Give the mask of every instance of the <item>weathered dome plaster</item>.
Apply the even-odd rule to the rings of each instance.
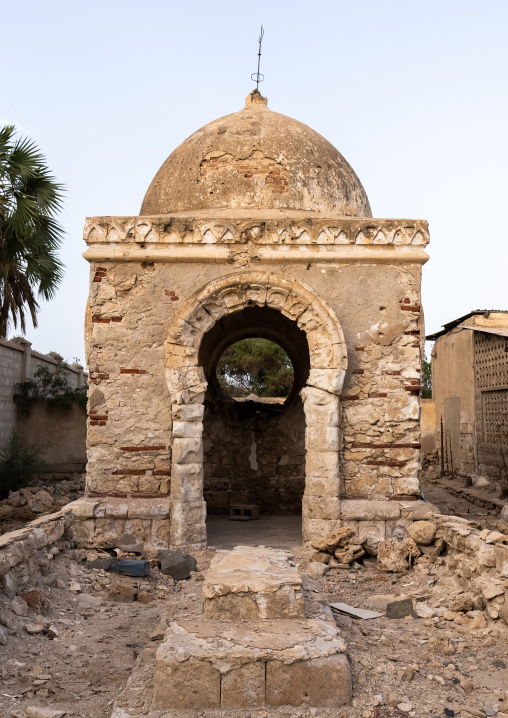
[[[368,217],[372,216],[367,195],[358,177],[343,156],[323,137],[307,126],[289,117],[269,110],[263,102],[252,104],[249,95],[245,109],[216,120],[197,131],[181,144],[166,160],[155,176],[146,194],[140,211],[141,215],[166,214],[188,210],[247,208],[303,210],[315,213],[329,213],[334,215]]]

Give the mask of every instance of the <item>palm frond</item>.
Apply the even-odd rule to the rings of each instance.
[[[52,299],[63,276],[64,267],[57,256],[64,234],[63,229],[54,217],[61,209],[65,188],[55,180],[48,169],[45,158],[33,141],[26,137],[16,138],[15,126],[0,127],[0,337],[5,337],[9,320],[16,326],[19,320],[21,329],[25,332],[25,317],[28,312],[34,324],[39,306],[35,298],[36,292],[44,299]]]

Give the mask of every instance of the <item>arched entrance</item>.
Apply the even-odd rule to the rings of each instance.
[[[166,346],[166,365],[167,379],[172,400],[173,435],[171,491],[171,544],[176,547],[199,548],[206,545],[206,505],[203,498],[203,414],[207,378],[204,367],[210,371],[231,335],[220,338],[224,325],[230,325],[235,336],[254,331],[266,336],[286,337],[286,345],[295,357],[303,346],[301,337],[305,336],[306,359],[297,361],[295,390],[299,390],[304,403],[305,421],[305,490],[302,505],[302,525],[304,541],[323,534],[328,530],[337,526],[339,517],[339,398],[347,365],[346,347],[340,325],[333,311],[305,285],[275,273],[259,272],[234,273],[210,283],[188,300],[170,326]],[[281,314],[278,330],[274,313]]]

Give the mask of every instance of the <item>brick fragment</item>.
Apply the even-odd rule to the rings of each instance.
[[[146,473],[146,469],[144,470],[126,469],[117,469],[113,471],[113,475],[139,476],[144,476]]]

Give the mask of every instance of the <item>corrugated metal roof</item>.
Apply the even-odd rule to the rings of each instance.
[[[508,313],[508,310],[478,309],[479,310],[474,310],[463,316],[457,319],[443,325],[443,329],[440,331],[425,337],[428,340],[435,341],[438,337],[442,336],[472,316],[485,314],[487,315],[491,313]],[[474,327],[470,327],[478,330],[482,330],[481,329]]]

